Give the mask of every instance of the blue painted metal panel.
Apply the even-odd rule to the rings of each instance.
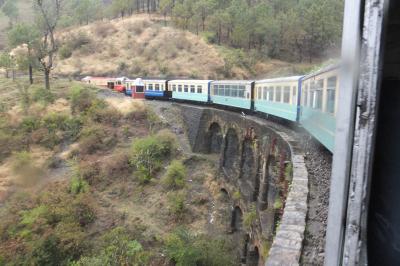
[[[173,99],[186,100],[202,102],[207,102],[208,100],[208,95],[206,94],[201,93],[177,92],[176,91],[172,93],[172,97]]]
[[[305,129],[319,141],[329,150],[333,152],[334,148],[335,140],[336,120],[333,114],[325,113],[319,110],[314,109],[307,107],[301,106],[301,115],[300,122]]]
[[[158,91],[150,90],[146,90],[145,93],[145,97],[165,97],[165,91]]]
[[[297,119],[297,105],[293,105],[285,103],[279,103],[262,100],[255,100],[255,109],[256,111],[264,113],[269,114],[289,120],[294,121],[298,120]]]
[[[212,95],[211,98],[211,102],[217,104],[229,106],[236,107],[244,109],[250,110],[251,106],[251,100],[249,99],[234,97],[229,97]]]
[[[132,90],[130,89],[126,89],[125,94],[125,95],[130,96],[132,96]]]

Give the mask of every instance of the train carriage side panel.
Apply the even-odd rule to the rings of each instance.
[[[300,122],[302,126],[322,144],[333,153],[336,127],[336,119],[337,103],[339,91],[339,84],[338,67],[330,67],[305,77],[302,83],[302,92]]]
[[[209,93],[208,94],[210,80],[172,80],[168,82],[172,92],[172,99],[180,100],[184,100],[208,103]]]
[[[215,104],[227,106],[234,107],[247,110],[251,110],[252,101],[251,99],[252,87],[253,81],[231,81],[216,81],[212,82],[211,91],[211,102]]]
[[[298,99],[300,94],[298,89],[300,76],[296,76],[292,77],[261,80],[256,82],[255,95],[256,93],[255,102],[255,110],[259,112],[272,115],[278,117],[286,119],[294,122],[298,120]]]

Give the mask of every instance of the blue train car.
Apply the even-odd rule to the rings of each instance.
[[[223,81],[215,81],[211,82],[210,101],[215,104],[229,106],[249,110],[253,108],[253,96],[254,81],[238,80],[225,80]]]
[[[211,80],[170,80],[168,83],[169,89],[172,93],[172,98],[178,100],[186,100],[198,102],[202,102],[207,103],[209,100],[209,96],[210,86]]]
[[[333,152],[335,142],[336,120],[336,114],[338,105],[339,85],[339,66],[331,66],[321,70],[321,71],[305,76],[302,80],[301,93],[300,124],[312,135],[329,150]]]
[[[301,80],[302,76],[294,76],[290,77],[260,80],[255,82],[254,101],[254,110],[258,112],[267,114],[293,121],[298,121],[299,98],[300,96]]]
[[[143,81],[145,85],[145,98],[148,99],[168,99],[171,97],[171,93],[168,90],[168,81],[163,79],[144,79]]]

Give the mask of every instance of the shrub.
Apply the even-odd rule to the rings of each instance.
[[[104,101],[100,100],[94,100],[90,108],[88,109],[87,114],[94,122],[107,124],[108,125],[116,126],[119,125],[122,114],[115,108],[109,107]]]
[[[102,38],[104,38],[116,32],[117,30],[112,24],[108,23],[98,22],[94,28],[94,30],[95,34]]]
[[[172,162],[168,168],[166,175],[164,179],[164,184],[167,188],[172,189],[179,189],[184,187],[185,185],[186,169],[182,162],[176,160]]]
[[[86,33],[82,31],[80,31],[76,34],[72,34],[68,40],[66,42],[69,47],[73,50],[76,50],[82,47],[83,46],[90,44],[92,41],[89,35]]]
[[[88,89],[83,87],[79,85],[75,85],[71,87],[69,95],[70,100],[71,104],[71,109],[73,113],[82,112],[86,112],[92,105],[92,103],[95,98],[95,96],[93,92]]]
[[[44,239],[39,241],[35,246],[32,253],[31,263],[34,265],[59,265],[59,262],[62,261],[63,255],[61,251],[58,247],[60,243],[60,239],[54,235],[50,235],[45,238]]]
[[[80,140],[79,145],[80,153],[85,154],[92,154],[100,150],[106,150],[112,147],[116,142],[115,135],[109,135],[104,128],[98,125],[93,125],[83,128],[80,134]]]
[[[182,217],[186,210],[185,206],[186,194],[185,192],[173,192],[168,195],[168,208],[171,214],[177,219],[183,218]]]
[[[59,53],[60,57],[61,60],[70,58],[72,55],[72,50],[70,46],[66,44],[64,45],[59,49]]]
[[[20,182],[22,182],[21,185],[27,185],[29,186],[35,184],[40,176],[43,175],[43,170],[35,165],[33,163],[32,159],[33,159],[30,153],[26,151],[20,151],[22,152],[18,152],[14,153],[13,158],[12,168],[14,173],[19,175],[21,178]]]
[[[235,265],[234,246],[229,244],[228,242],[221,238],[215,238],[202,235],[192,235],[187,229],[179,228],[172,233],[168,235],[165,240],[165,244],[166,254],[169,259],[173,261],[176,266],[195,266],[199,265],[216,266],[225,265],[223,266]]]
[[[39,86],[38,87],[34,87],[32,91],[32,99],[34,102],[38,102],[46,105],[54,102],[55,98],[55,96],[51,91],[46,89],[46,88]]]
[[[76,203],[73,206],[73,213],[74,219],[78,222],[80,226],[84,227],[88,225],[94,221],[95,219],[95,214],[92,208],[87,204],[81,201]]]
[[[138,178],[141,183],[145,183],[149,181],[152,177],[159,169],[162,163],[162,160],[165,159],[176,149],[175,138],[169,134],[165,133],[166,134],[158,134],[134,141],[132,145],[130,159],[130,163],[137,169],[136,173]]]
[[[74,194],[78,194],[87,192],[89,189],[89,185],[82,177],[78,176],[74,176],[71,180],[70,185],[70,193]]]
[[[256,207],[253,205],[252,205],[249,211],[244,214],[243,219],[243,224],[246,229],[249,230],[251,229],[251,227],[256,220],[257,218],[257,214]]]

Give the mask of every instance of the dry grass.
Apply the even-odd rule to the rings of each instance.
[[[224,62],[216,49],[194,34],[169,27],[163,27],[149,19],[147,15],[137,15],[123,20],[113,20],[108,23],[100,22],[64,32],[60,37],[65,40],[79,32],[85,32],[96,46],[93,53],[82,53],[80,49],[74,50],[70,58],[59,61],[55,72],[64,76],[75,75],[89,75],[98,76],[111,75],[148,76],[176,76],[189,77],[195,73],[200,78],[216,78],[215,74],[219,68],[223,67]],[[120,62],[124,62],[128,66],[123,70],[119,69]]]

